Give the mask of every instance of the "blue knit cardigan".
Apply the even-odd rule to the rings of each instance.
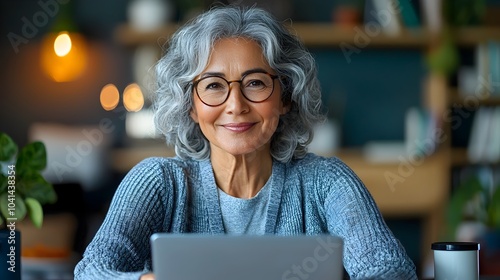
[[[210,161],[183,160],[178,158],[150,158],[141,162],[130,171],[117,189],[104,222],[87,248],[83,258],[75,267],[75,279],[138,279],[143,274],[151,271],[150,235],[157,232],[185,233],[224,234],[224,229],[215,180]],[[309,153],[305,158],[286,163],[274,162],[266,225],[266,234],[287,235],[330,233],[342,237],[344,241],[344,266],[351,279],[417,279],[414,265],[399,242],[387,227],[373,199],[361,181],[350,168],[336,158],[324,158]]]

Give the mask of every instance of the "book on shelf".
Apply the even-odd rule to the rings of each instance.
[[[474,117],[467,149],[467,155],[470,162],[475,164],[488,163],[495,163],[500,161],[500,107],[480,107],[476,112]]]
[[[496,162],[500,161],[500,107],[495,107],[492,116],[490,131],[490,142],[487,148],[488,151],[485,156],[486,156],[486,161],[489,162]]]
[[[500,96],[500,41],[489,41],[488,44],[489,69],[489,79],[491,91],[492,95],[496,96]]]
[[[478,88],[480,85],[480,79],[478,79],[478,71],[477,67],[471,66],[461,66],[457,72],[457,80],[458,92],[462,97],[477,96],[482,92]]]
[[[405,142],[408,155],[429,156],[435,152],[440,142],[440,136],[438,133],[440,125],[437,118],[428,110],[414,107],[407,110],[405,121]]]
[[[373,29],[373,25],[378,26],[383,33],[389,36],[398,36],[401,32],[402,25],[399,13],[395,8],[399,8],[397,4],[397,0],[366,0],[365,4],[364,15],[364,24],[372,29],[372,33],[377,31]]]
[[[484,159],[485,148],[489,126],[489,122],[491,119],[490,115],[491,108],[479,108],[475,113],[472,126],[467,149],[467,154],[469,161],[473,163],[477,163],[483,161]]]
[[[435,153],[440,142],[439,125],[438,118],[428,110],[414,107],[407,110],[405,118],[405,136],[403,141],[371,141],[365,144],[363,148],[363,155],[368,161],[380,163],[401,162],[405,161],[416,162]]]
[[[403,159],[407,158],[408,156],[405,143],[404,141],[370,141],[365,144],[362,149],[363,156],[368,162],[379,163],[394,163],[399,162]]]
[[[413,28],[418,27],[421,25],[420,14],[420,1],[402,0],[396,0],[398,5],[399,11],[401,15],[402,21],[405,27],[409,28]]]
[[[407,160],[414,161],[434,154],[441,140],[439,132],[440,125],[437,118],[428,110],[417,108],[409,108],[405,117],[405,136],[403,141],[372,141],[367,143],[363,148],[363,154],[366,159],[371,162],[385,163],[392,162],[399,162]]]
[[[422,20],[423,25],[429,30],[434,33],[440,33],[442,29],[443,23],[442,10],[443,0],[420,0]]]
[[[479,92],[483,93],[487,93],[491,97],[500,97],[500,41],[490,41],[478,45],[476,49],[476,64],[478,79],[478,88]]]

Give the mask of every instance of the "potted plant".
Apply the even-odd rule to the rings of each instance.
[[[500,184],[496,185],[492,183],[485,183],[475,176],[473,176],[461,183],[453,193],[447,211],[448,233],[450,239],[457,239],[457,232],[461,224],[465,221],[472,221],[479,225],[479,229],[476,233],[475,240],[458,240],[461,241],[477,241],[481,243],[481,254],[482,266],[481,271],[487,273],[488,271],[496,273],[500,272],[498,268],[500,253]]]
[[[497,229],[500,230],[500,185],[493,187],[482,183],[477,177],[473,176],[463,182],[453,193],[448,209],[448,220],[450,233],[454,233],[463,220],[468,218],[479,222],[484,225],[487,229],[493,230]]]
[[[30,143],[19,150],[15,142],[6,133],[0,133],[0,246],[0,262],[8,264],[8,269],[3,269],[0,273],[0,279],[20,279],[20,235],[16,228],[16,224],[28,216],[36,227],[41,228],[43,220],[43,212],[42,205],[48,203],[52,203],[56,201],[57,197],[52,185],[44,179],[40,172],[46,167],[47,159],[45,145],[38,141]]]
[[[446,78],[455,73],[460,64],[460,56],[458,47],[456,41],[457,32],[459,28],[476,25],[480,24],[486,10],[486,0],[443,0],[442,7],[443,24],[438,34],[433,34],[438,36],[434,36],[432,45],[430,51],[427,55],[426,60],[431,72],[438,76]]]
[[[47,162],[46,149],[43,143],[38,141],[30,143],[20,150],[11,138],[6,133],[0,133],[0,164],[1,168],[0,177],[0,226],[4,228],[9,220],[22,221],[27,214],[35,226],[39,228],[42,226],[43,218],[42,204],[53,203],[57,200],[56,194],[51,183],[47,182],[40,173],[45,169]]]

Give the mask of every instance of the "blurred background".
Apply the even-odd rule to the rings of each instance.
[[[250,1],[218,1],[258,6],[269,10],[291,27],[316,58],[328,122],[318,128],[310,151],[327,156],[338,156],[354,169],[372,193],[387,222],[416,264],[421,277],[433,276],[430,243],[442,240],[480,240],[485,247],[481,265],[483,274],[498,274],[500,245],[490,240],[500,240],[500,194],[496,192],[500,178],[500,1],[496,0],[355,0],[306,1],[297,0]],[[48,165],[43,174],[54,186],[58,195],[57,203],[44,206],[46,214],[43,227],[39,230],[24,222],[19,225],[23,235],[23,270],[27,279],[71,279],[72,268],[101,223],[116,187],[131,167],[147,156],[172,156],[173,152],[154,131],[150,109],[154,78],[151,69],[164,49],[170,35],[183,23],[214,4],[210,0],[116,0],[112,1],[80,0],[7,0],[0,3],[0,58],[3,68],[0,78],[0,131],[8,134],[21,146],[35,140],[42,140],[47,147]]]

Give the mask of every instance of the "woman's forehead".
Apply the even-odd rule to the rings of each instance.
[[[229,72],[240,73],[252,68],[261,68],[271,72],[272,70],[263,53],[261,46],[254,40],[243,37],[232,37],[230,38],[225,38],[217,40],[214,44],[209,57],[208,62],[203,72],[222,72],[224,73]]]

